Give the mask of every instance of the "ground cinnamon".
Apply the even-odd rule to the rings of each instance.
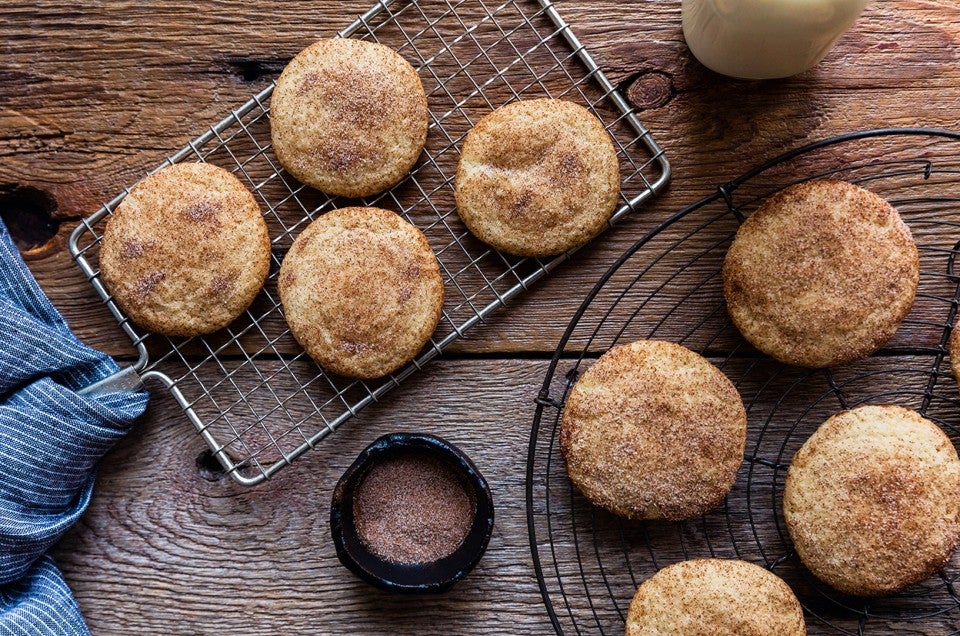
[[[409,453],[387,458],[373,466],[358,487],[354,499],[354,519],[360,538],[370,551],[382,559],[401,564],[419,564],[434,561],[450,555],[459,548],[471,528],[476,507],[474,496],[462,479],[448,463],[424,453]]]

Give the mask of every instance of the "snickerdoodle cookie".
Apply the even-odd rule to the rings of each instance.
[[[481,240],[501,251],[522,256],[544,256],[556,254],[582,245],[600,232],[615,210],[619,195],[619,163],[611,138],[600,121],[586,109],[571,102],[554,99],[532,99],[508,104],[485,116],[468,134],[463,146],[455,181],[455,193],[457,212],[470,231]]]
[[[428,123],[427,101],[421,81],[415,69],[392,49],[376,43],[344,38],[320,40],[300,52],[286,67],[277,81],[270,103],[271,133],[274,152],[284,168],[300,181],[326,193],[348,197],[361,197],[378,193],[396,184],[411,170],[425,146]]]
[[[891,205],[871,192],[848,183],[836,181],[812,181],[791,186],[771,197],[742,224],[727,254],[723,268],[723,283],[729,314],[744,337],[758,349],[783,362],[805,367],[820,368],[851,362],[875,352],[892,337],[912,306],[919,281],[918,251],[908,228]]]
[[[912,410],[896,406],[864,406],[839,413],[827,419],[796,453],[788,470],[783,498],[783,509],[787,528],[802,562],[820,579],[844,593],[866,596],[890,594],[930,576],[945,564],[960,540],[960,460],[952,443],[938,427]]]
[[[116,303],[134,322],[151,331],[171,336],[189,336],[213,332],[229,324],[248,307],[262,286],[269,271],[271,248],[267,228],[253,195],[227,170],[205,163],[181,163],[163,168],[140,181],[121,202],[108,221],[103,236],[100,257],[101,276]]]
[[[574,385],[567,400],[561,424],[560,443],[570,479],[590,501],[622,517],[637,519],[683,519],[701,514],[720,504],[731,489],[743,459],[747,418],[740,395],[729,379],[706,359],[684,347],[670,342],[646,340],[618,346],[605,353]]]
[[[349,207],[328,212],[314,221],[298,236],[282,262],[279,279],[279,291],[284,312],[293,335],[311,357],[326,369],[345,376],[368,379],[389,374],[413,358],[429,339],[441,315],[444,293],[438,262],[422,232],[393,212],[373,207]]]
[[[802,608],[789,586],[781,579],[764,568],[740,560],[703,559],[680,562],[662,569],[640,585],[630,605],[626,623],[626,636],[802,636],[806,634]]]

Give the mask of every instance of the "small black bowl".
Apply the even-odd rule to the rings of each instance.
[[[445,592],[470,572],[482,557],[491,536],[494,522],[494,511],[492,497],[488,484],[473,463],[464,453],[448,442],[436,436],[410,433],[394,433],[378,439],[365,449],[345,472],[337,484],[333,495],[330,520],[332,535],[338,557],[345,566],[366,582],[376,587],[390,591],[416,593],[434,593]],[[400,564],[387,561],[369,551],[360,538],[354,522],[354,494],[366,474],[377,462],[406,453],[427,454],[443,460],[459,474],[468,488],[472,488],[476,507],[472,526],[460,547],[450,555],[435,561],[419,564]]]

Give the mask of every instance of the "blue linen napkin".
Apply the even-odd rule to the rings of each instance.
[[[78,520],[90,501],[97,462],[129,430],[134,420],[144,412],[149,395],[143,390],[81,395],[79,390],[120,370],[111,358],[79,342],[33,278],[0,219],[0,636],[89,634],[76,602],[47,550]]]

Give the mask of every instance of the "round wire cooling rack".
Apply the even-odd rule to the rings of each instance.
[[[831,138],[790,151],[717,188],[716,192],[670,217],[625,253],[598,282],[571,321],[548,368],[532,426],[527,469],[527,515],[532,555],[546,608],[558,634],[622,634],[628,606],[638,585],[665,565],[691,558],[738,558],[767,567],[788,582],[805,608],[809,634],[901,633],[960,634],[959,555],[955,554],[939,574],[894,596],[868,599],[843,595],[814,578],[796,556],[782,520],[781,499],[786,470],[794,453],[817,427],[834,412],[866,403],[901,405],[915,409],[939,425],[957,445],[960,440],[960,393],[945,361],[947,340],[960,303],[960,272],[953,271],[960,240],[960,132],[919,129],[883,129]],[[853,364],[828,370],[806,370],[783,365],[757,352],[744,341],[727,317],[720,274],[723,258],[739,225],[763,199],[791,184],[812,179],[839,179],[859,184],[892,202],[910,227],[920,251],[921,277],[915,305],[892,341],[877,354]],[[644,338],[671,340],[701,353],[722,369],[738,388],[749,413],[746,454],[736,482],[723,506],[696,519],[679,522],[628,522],[591,506],[570,483],[559,451],[557,432],[566,396],[576,379],[598,356],[616,344]]]

